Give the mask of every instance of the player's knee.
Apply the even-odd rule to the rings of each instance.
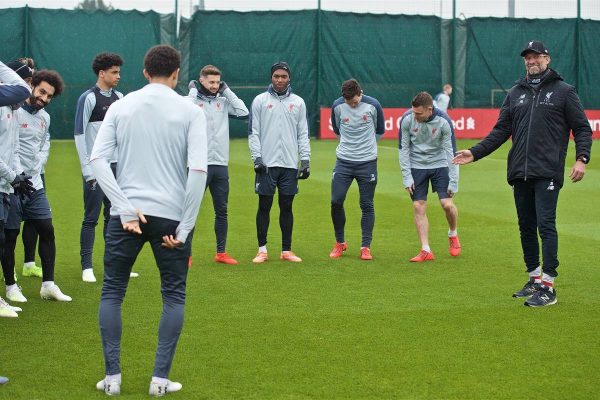
[[[291,211],[293,202],[294,196],[280,196],[279,199],[279,206],[282,211]]]
[[[45,220],[39,220],[36,225],[36,227],[38,231],[40,236],[40,240],[43,240],[47,242],[55,240],[54,229],[51,219],[47,219]]]
[[[454,211],[456,207],[455,206],[451,199],[444,199],[441,201],[441,205],[444,211],[446,212],[450,212]]]
[[[413,201],[413,209],[415,212],[420,214],[425,213],[426,209],[426,201],[422,200],[415,200],[417,201]]]
[[[343,207],[344,201],[339,199],[332,199],[331,202],[331,209],[334,210],[339,210],[343,209]]]
[[[5,244],[5,248],[12,249],[13,249],[13,251],[16,246],[17,239],[19,234],[19,230],[15,229],[4,229],[3,233],[2,234],[4,240],[3,241]]]
[[[98,218],[86,217],[88,216],[84,217],[82,224],[82,226],[86,227],[95,228],[98,224]]]
[[[260,196],[259,197],[259,210],[263,212],[267,212],[271,210],[273,200],[273,196],[266,196],[262,195]]]
[[[361,210],[364,212],[374,212],[374,203],[372,199],[363,199],[359,202]]]
[[[217,205],[214,207],[215,215],[217,218],[227,218],[227,208],[228,210],[227,203],[226,203],[218,205]]]

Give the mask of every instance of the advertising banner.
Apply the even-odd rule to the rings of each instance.
[[[499,115],[499,109],[459,108],[449,110],[448,113],[453,122],[456,137],[459,139],[477,139],[485,137],[492,129]],[[406,108],[384,108],[385,124],[385,133],[382,139],[391,139],[398,140],[398,134],[400,123],[402,116],[407,110]],[[331,108],[321,108],[320,115],[320,139],[335,139],[330,120],[331,112]],[[600,110],[586,110],[586,114],[589,120],[592,130],[594,139],[600,139]]]

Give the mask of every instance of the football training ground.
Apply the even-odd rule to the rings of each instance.
[[[256,252],[254,174],[246,140],[236,139],[231,144],[228,252],[241,262],[236,267],[212,262],[215,248],[212,202],[207,191],[197,222],[193,248],[193,265],[189,272],[185,323],[169,379],[183,383],[183,390],[167,396],[176,399],[517,399],[540,397],[550,399],[597,399],[600,391],[600,150],[595,142],[585,179],[574,185],[566,177],[558,205],[559,257],[561,263],[556,285],[559,304],[541,309],[524,308],[523,301],[510,296],[526,282],[511,188],[505,181],[508,144],[481,161],[461,167],[457,198],[462,256],[453,259],[448,253],[447,225],[436,195],[429,195],[430,244],[437,260],[419,265],[408,261],[420,249],[413,221],[412,204],[402,185],[396,141],[383,141],[379,147],[379,174],[375,200],[376,219],[372,249],[374,261],[360,261],[360,213],[356,183],[352,186],[346,201],[348,250],[340,260],[327,257],[335,242],[330,214],[330,182],[337,142],[312,141],[311,178],[300,182],[300,191],[294,202],[294,231],[292,248],[304,261],[298,264],[278,260],[281,239],[276,201],[272,209],[268,248],[271,259],[261,266],[250,262]],[[39,298],[40,279],[18,277],[27,300],[18,319],[0,319],[0,373],[12,380],[0,388],[0,400],[102,399],[105,395],[94,388],[97,381],[105,377],[97,317],[101,285],[82,283],[79,259],[79,234],[83,210],[80,168],[73,141],[53,141],[46,172],[47,191],[52,208],[57,241],[56,280],[65,294],[73,296],[73,303],[44,302]],[[148,245],[133,267],[141,276],[131,280],[123,306],[122,399],[147,399],[161,306],[159,275]],[[102,222],[97,229],[94,263],[97,278],[102,275]],[[16,265],[20,275],[23,249],[19,240]],[[575,159],[571,142],[566,176]],[[458,141],[458,148],[469,148],[474,141]]]

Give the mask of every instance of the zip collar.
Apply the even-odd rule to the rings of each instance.
[[[548,74],[543,80],[540,84],[540,86],[544,85],[548,83],[556,80],[560,80],[562,81],[563,79],[556,71],[550,68],[547,69],[549,69],[549,73]],[[532,88],[531,87],[527,81],[527,77],[525,76],[515,82],[517,85],[528,88]]]
[[[284,94],[280,94],[275,91],[272,84],[271,83],[267,89],[268,92],[272,95],[279,98],[284,98],[289,97],[292,93],[292,89],[291,85],[288,85],[288,86],[285,93]]]

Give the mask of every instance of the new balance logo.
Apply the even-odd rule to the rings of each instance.
[[[540,296],[541,299],[545,301],[549,301],[550,299],[546,294],[542,294],[544,295]]]
[[[550,181],[550,183],[547,189],[547,191],[553,191],[555,188],[553,181]]]
[[[376,177],[375,174],[371,174],[370,182],[372,182],[376,181]]]

